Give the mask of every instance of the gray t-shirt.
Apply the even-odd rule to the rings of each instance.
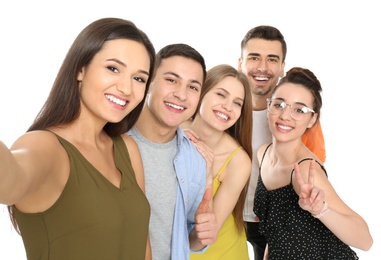
[[[146,195],[150,204],[151,212],[149,227],[150,240],[152,251],[153,260],[170,260],[171,252],[171,241],[174,215],[176,198],[176,194],[178,186],[175,170],[173,162],[177,149],[177,138],[176,137],[168,143],[155,143],[150,141],[143,137],[137,129],[134,127],[126,133],[131,136],[137,143],[142,157],[145,179],[145,187]]]

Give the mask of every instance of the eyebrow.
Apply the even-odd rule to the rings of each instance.
[[[267,56],[267,57],[276,58],[280,60],[280,56],[275,54],[270,54],[268,55]],[[249,53],[248,56],[262,56],[258,53]]]
[[[118,59],[114,58],[110,58],[112,59],[107,59],[107,61],[112,61],[117,63],[126,68],[128,68],[127,64]],[[149,72],[145,70],[141,69],[139,69],[138,72],[140,73],[147,74],[145,75],[149,76]]]
[[[171,75],[177,78],[183,79],[182,78],[179,74],[178,74],[174,72],[170,71],[166,72],[164,72],[163,75]],[[201,86],[203,85],[197,80],[191,79],[190,82],[195,84],[199,84]]]
[[[215,88],[222,91],[229,95],[231,95],[230,92],[223,88]],[[243,103],[244,101],[245,100],[239,97],[237,99],[241,100]]]
[[[308,107],[305,103],[301,102],[296,102],[292,104],[296,104]],[[285,102],[286,103],[285,99],[283,98],[274,98],[275,100],[279,100]]]

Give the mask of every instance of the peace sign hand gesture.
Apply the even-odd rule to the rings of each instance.
[[[319,218],[324,213],[328,210],[328,203],[324,202],[325,194],[324,190],[314,186],[315,162],[314,160],[311,160],[308,176],[308,181],[309,182],[305,183],[302,177],[300,172],[298,163],[294,163],[294,167],[296,179],[299,186],[299,205],[302,209],[310,212],[314,217]]]

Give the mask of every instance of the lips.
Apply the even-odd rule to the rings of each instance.
[[[268,81],[270,78],[269,77],[259,76],[254,76],[254,79],[257,81]]]
[[[116,104],[124,107],[125,105],[126,107],[127,102],[128,101],[117,98],[114,96],[106,94],[107,95],[105,95],[108,100]]]
[[[229,118],[228,116],[220,112],[215,112],[216,115],[221,118],[227,121]]]
[[[284,130],[288,131],[294,129],[292,127],[284,125],[278,124],[277,123],[277,127],[283,130]]]
[[[166,102],[165,103],[166,105],[178,110],[182,110],[182,111],[186,109],[182,106],[176,105],[172,103]]]

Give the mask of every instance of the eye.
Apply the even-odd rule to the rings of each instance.
[[[272,63],[277,63],[278,61],[278,59],[276,58],[269,58],[268,61]]]
[[[194,91],[198,92],[199,91],[199,87],[198,86],[190,85],[189,88]]]
[[[135,80],[142,83],[146,83],[146,79],[141,77],[134,77]]]
[[[244,106],[242,105],[244,104],[238,101],[237,101],[235,102],[234,103],[234,104],[240,107]]]
[[[294,109],[296,113],[304,114],[308,113],[308,108],[304,106],[295,106],[295,109]]]
[[[112,66],[107,66],[107,69],[115,73],[118,73],[120,71],[118,69]]]
[[[284,109],[286,105],[285,102],[275,101],[273,104],[275,108],[280,109]]]
[[[225,95],[224,94],[220,92],[216,92],[217,95],[221,97],[225,98]]]
[[[250,56],[249,55],[248,60],[253,60],[254,61],[259,60],[259,57],[255,56]]]
[[[176,81],[174,79],[170,78],[166,78],[165,80],[171,83],[175,83]]]

